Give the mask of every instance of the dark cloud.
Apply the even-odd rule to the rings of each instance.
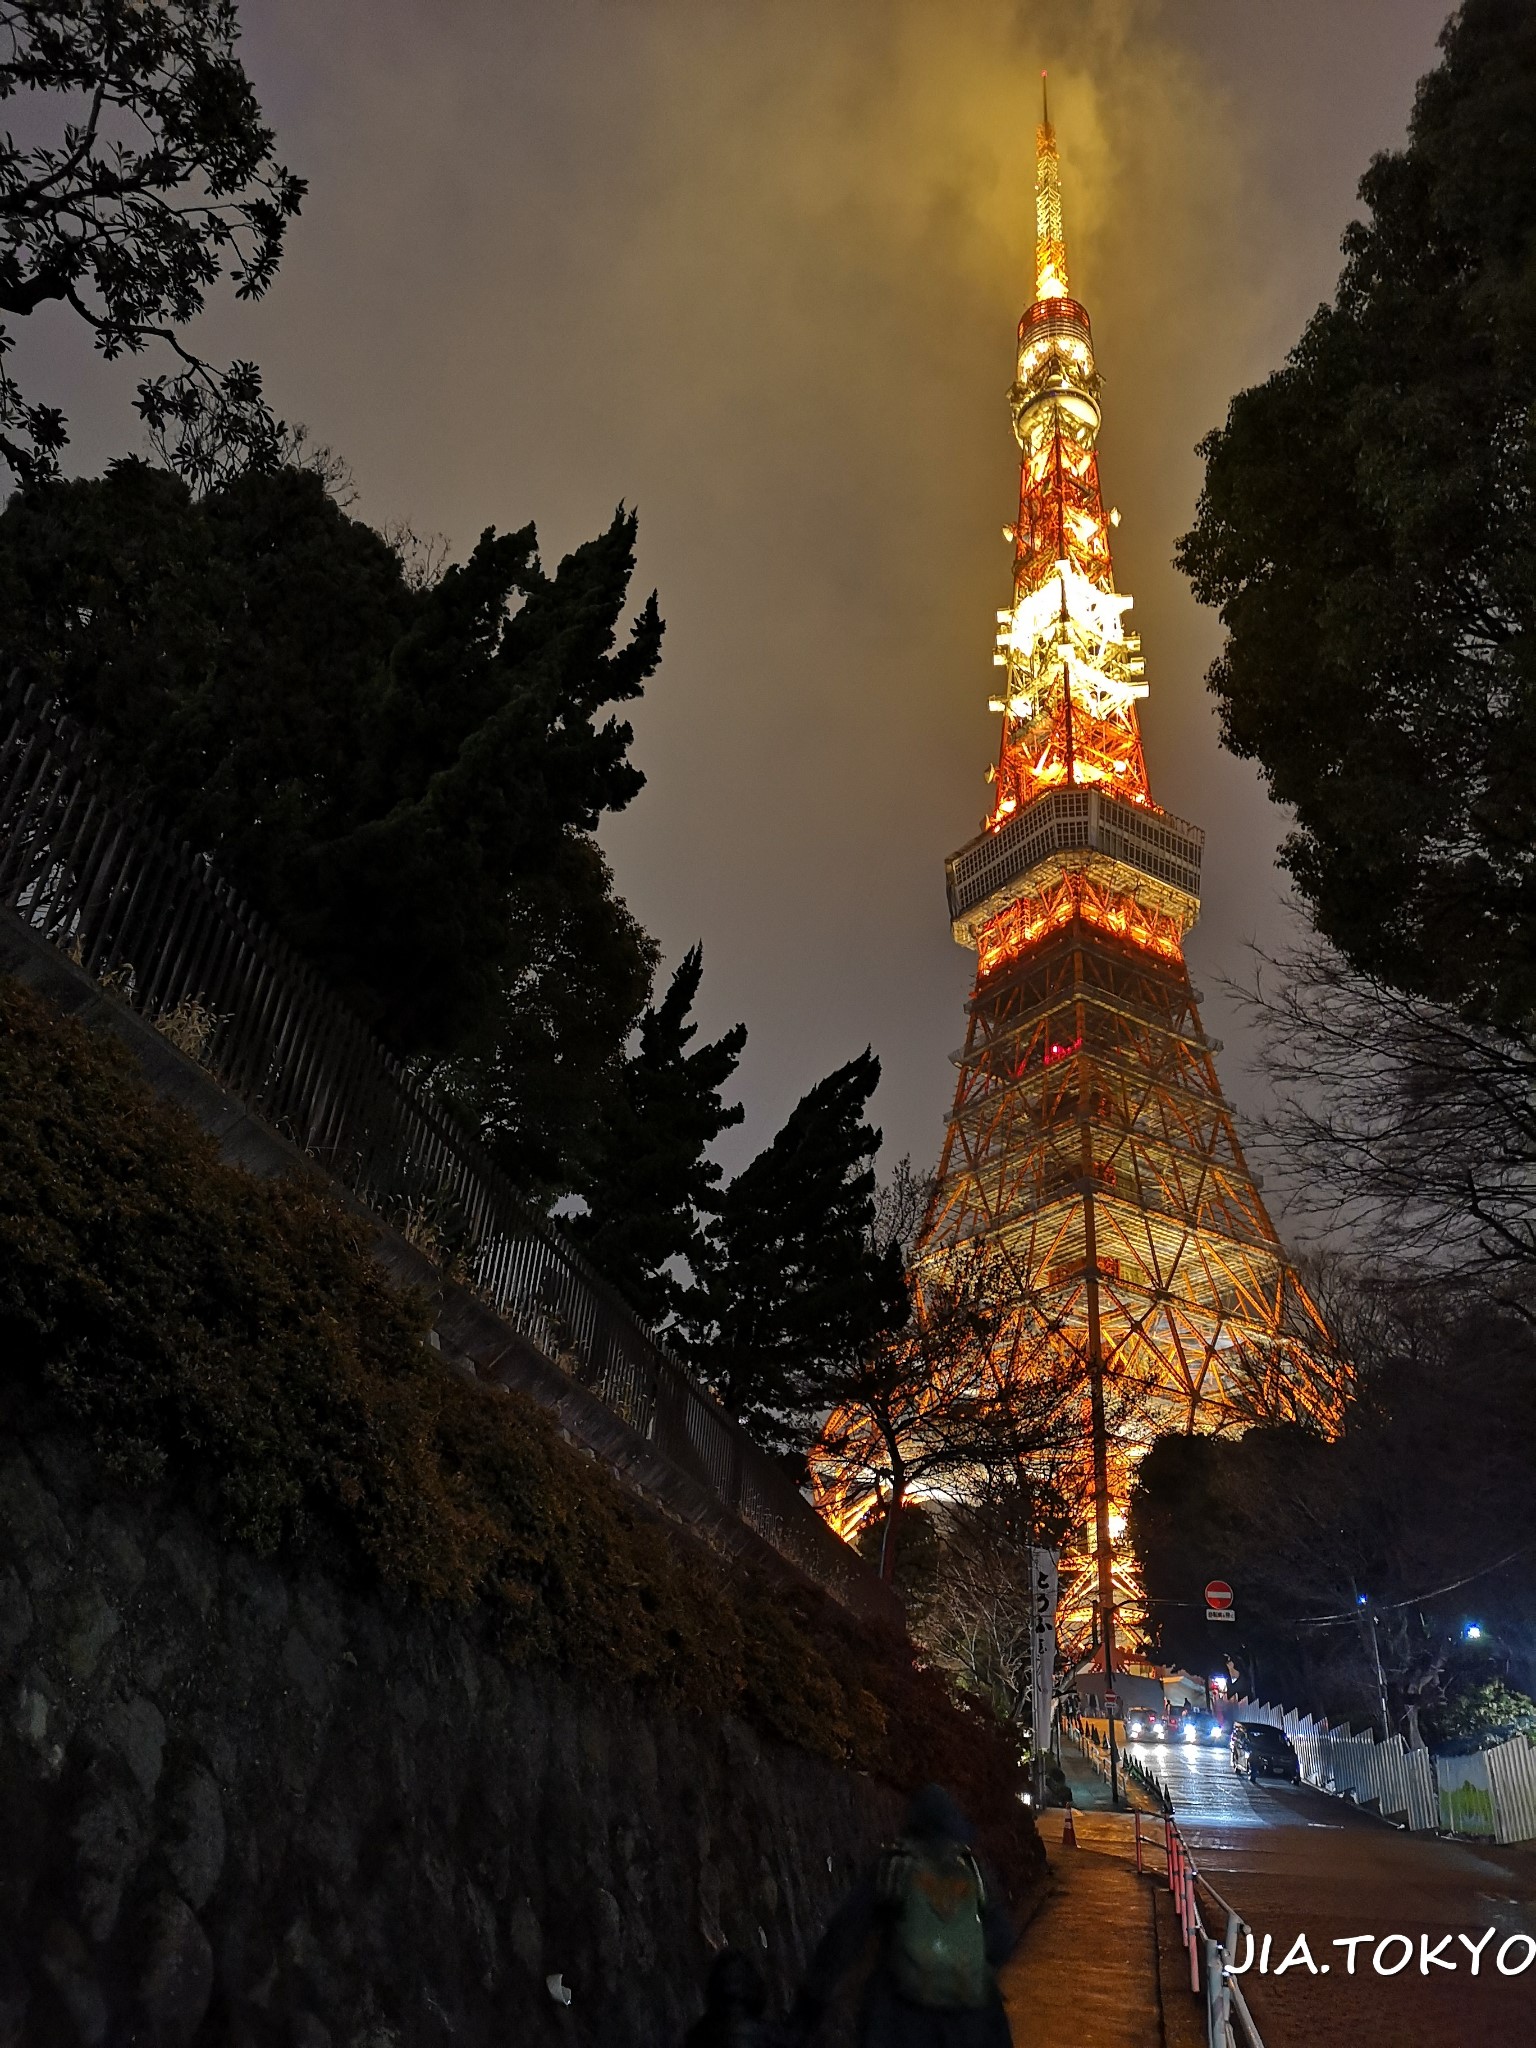
[[[636,723],[649,790],[606,835],[624,889],[672,957],[702,936],[710,1022],[749,1021],[744,1150],[756,1147],[810,1080],[871,1041],[886,1063],[877,1109],[893,1147],[929,1156],[940,1138],[970,961],[948,940],[941,860],[976,828],[995,736],[987,710],[993,613],[1006,596],[1015,459],[1005,406],[1014,325],[1030,288],[1032,140],[1043,63],[1062,144],[1074,285],[1091,309],[1107,386],[1101,466],[1122,515],[1116,563],[1147,645],[1147,749],[1159,800],[1208,828],[1208,906],[1190,955],[1208,989],[1281,920],[1272,856],[1279,825],[1247,771],[1220,755],[1200,679],[1214,639],[1168,562],[1199,483],[1192,447],[1238,386],[1265,373],[1331,284],[1355,180],[1372,150],[1397,142],[1443,11],[1436,0],[678,0],[265,1],[246,7],[248,56],[288,157],[313,186],[279,283],[263,307],[216,314],[208,343],[261,358],[278,405],[353,462],[366,515],[446,531],[462,549],[484,525],[536,519],[551,554],[599,526],[620,497],[640,506],[643,582],[658,585],[669,627],[665,665]],[[126,442],[121,387],[49,330],[85,466]],[[1228,1028],[1228,1090],[1251,1100],[1239,1030]]]

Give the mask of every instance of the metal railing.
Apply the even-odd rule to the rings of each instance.
[[[1145,1870],[1147,1852],[1160,1852],[1188,1960],[1191,1993],[1203,2000],[1208,2048],[1265,2048],[1237,1978],[1253,1965],[1254,1938],[1250,1927],[1197,1867],[1175,1819],[1171,1805],[1165,1802],[1160,1841],[1154,1828],[1144,1829],[1141,1812],[1134,1813],[1135,1867],[1139,1874]],[[1219,1938],[1208,1931],[1199,1905],[1202,1888],[1223,1917],[1224,1931]],[[1234,1969],[1234,1956],[1246,1936],[1247,1958]]]
[[[1236,1978],[1252,1966],[1254,1944],[1251,1930],[1196,1866],[1176,1821],[1166,1786],[1149,1771],[1122,1753],[1126,1780],[1133,1780],[1160,1807],[1160,1815],[1145,1815],[1133,1805],[1131,1812],[1135,1868],[1138,1875],[1149,1874],[1148,1855],[1161,1854],[1188,1961],[1190,1992],[1204,2003],[1208,2048],[1265,2048]],[[1072,1725],[1074,1737],[1100,1776],[1109,1779],[1108,1745],[1089,1716]],[[1208,1932],[1198,1902],[1201,1887],[1224,1915],[1224,1932],[1219,1938]],[[1233,1959],[1243,1936],[1247,1937],[1247,1959],[1234,1970]]]
[[[96,980],[132,1004],[262,1120],[328,1171],[380,1217],[422,1240],[423,1220],[450,1215],[467,1285],[531,1343],[791,1563],[857,1613],[889,1620],[893,1602],[870,1568],[831,1531],[791,1481],[665,1350],[557,1229],[526,1207],[484,1149],[387,1053],[317,974],[253,915],[203,856],[174,841],[151,816],[113,794],[97,766],[85,730],[14,673],[0,687],[0,902]]]

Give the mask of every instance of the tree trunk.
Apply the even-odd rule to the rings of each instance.
[[[887,1505],[880,1557],[879,1576],[886,1585],[893,1585],[897,1547],[897,1525],[904,1499],[904,1479],[893,1472],[891,1491]]]

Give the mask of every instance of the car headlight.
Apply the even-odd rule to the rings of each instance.
[[[1210,1732],[1210,1740],[1218,1742],[1222,1740],[1222,1730],[1218,1727],[1213,1727]]]
[[[1183,1739],[1187,1742],[1195,1742],[1198,1738],[1198,1730],[1192,1723],[1185,1727],[1183,1734]]]
[[[1155,1721],[1152,1724],[1152,1734],[1157,1737],[1162,1737],[1165,1731],[1162,1723]]]

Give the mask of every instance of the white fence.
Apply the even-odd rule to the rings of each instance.
[[[1462,1835],[1480,1836],[1503,1844],[1536,1840],[1536,1749],[1521,1735],[1497,1747],[1465,1756],[1440,1757],[1436,1762],[1439,1791],[1439,1825],[1446,1830]]]
[[[1304,1780],[1324,1791],[1354,1799],[1417,1831],[1446,1831],[1510,1843],[1536,1840],[1536,1750],[1524,1735],[1470,1756],[1433,1757],[1427,1749],[1410,1749],[1399,1734],[1380,1742],[1371,1731],[1356,1735],[1286,1709],[1240,1700],[1233,1703],[1236,1718],[1266,1722],[1282,1729],[1295,1746]]]

